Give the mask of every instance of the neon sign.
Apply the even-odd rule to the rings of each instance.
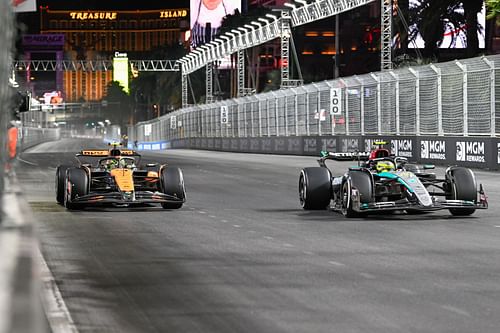
[[[186,17],[187,15],[187,10],[166,10],[160,12],[160,18],[173,18]]]
[[[117,18],[117,12],[70,12],[69,14],[71,18],[71,19],[84,20],[94,19],[94,20],[98,19],[103,20],[116,20]]]

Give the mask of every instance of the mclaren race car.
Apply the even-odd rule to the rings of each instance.
[[[158,203],[165,209],[176,209],[181,208],[186,198],[182,169],[154,163],[138,167],[140,160],[140,155],[132,150],[118,148],[119,144],[112,144],[112,148],[108,150],[83,150],[75,156],[79,166],[61,165],[57,167],[55,181],[56,201],[69,209],[78,209],[88,205],[105,204],[113,204],[123,206]]]
[[[485,209],[489,206],[482,185],[477,186],[476,179],[472,170],[463,167],[453,166],[447,168],[443,178],[438,178],[432,170],[435,166],[410,164],[405,157],[388,156],[378,157],[370,156],[371,158],[363,162],[359,161],[357,166],[348,168],[347,172],[341,176],[332,176],[332,171],[326,165],[326,161],[336,158],[327,152],[322,152],[322,156],[318,161],[319,167],[304,168],[301,172],[299,178],[299,197],[301,206],[307,210],[331,208],[342,213],[347,217],[361,216],[370,213],[384,211],[406,211],[409,215],[443,209],[448,209],[452,215],[461,216],[471,215],[478,209]]]

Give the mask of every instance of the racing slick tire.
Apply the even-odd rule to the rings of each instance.
[[[327,209],[330,203],[332,194],[331,175],[329,169],[322,167],[309,167],[302,170],[299,177],[299,198],[301,207],[305,210],[323,210]]]
[[[174,196],[185,201],[186,197],[185,187],[184,183],[183,174],[180,168],[172,167],[166,167],[162,169],[160,179],[161,189],[163,193],[172,196]],[[161,204],[164,209],[177,209],[182,208],[183,202],[175,202],[173,203],[163,203]]]
[[[477,186],[473,172],[469,168],[457,167],[450,170],[450,174],[446,175],[449,191],[446,199],[459,200],[464,200],[477,202]],[[475,208],[450,208],[449,210],[452,215],[457,216],[467,216],[472,214],[475,212]]]
[[[342,212],[345,217],[358,217],[364,214],[358,212],[353,209],[352,194],[352,189],[355,188],[358,190],[361,204],[366,203],[371,203],[373,200],[373,184],[371,176],[368,172],[360,171],[349,171],[350,180],[343,181],[341,192],[342,204]]]
[[[66,171],[66,176],[64,196],[64,206],[68,209],[72,210],[82,208],[83,204],[74,203],[73,200],[78,197],[80,197],[88,194],[89,180],[87,173],[83,169],[77,168],[68,168]]]
[[[69,165],[59,165],[56,170],[55,183],[56,201],[60,204],[64,204],[65,187],[66,175],[66,170],[72,167]]]

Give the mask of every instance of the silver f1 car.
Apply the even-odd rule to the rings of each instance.
[[[299,178],[299,197],[301,206],[307,210],[331,208],[342,213],[347,217],[355,217],[379,211],[405,211],[409,214],[448,209],[452,215],[461,216],[471,215],[478,209],[485,209],[489,206],[481,183],[477,188],[475,175],[470,169],[456,166],[448,167],[442,179],[436,177],[435,173],[429,171],[435,166],[423,166],[407,163],[407,158],[390,156],[368,160],[348,169],[343,176],[333,177],[331,170],[327,167],[325,162],[336,157],[329,152],[323,152],[318,162],[320,166],[305,168],[301,171]]]
[[[186,199],[183,175],[181,169],[154,163],[139,167],[140,155],[132,150],[117,148],[118,144],[113,144],[110,150],[84,150],[76,155],[79,166],[61,165],[57,167],[55,180],[56,200],[69,209],[77,209],[85,206],[101,204],[136,205],[154,203],[159,203],[164,209],[176,209],[181,208]]]

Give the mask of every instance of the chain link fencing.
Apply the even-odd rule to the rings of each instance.
[[[149,142],[191,138],[225,138],[354,135],[428,135],[451,136],[497,136],[500,132],[500,55],[489,56],[368,74],[309,84],[299,87],[275,91],[217,102],[212,104],[191,106],[168,114],[154,120],[140,123],[129,129],[130,141]],[[341,112],[335,115],[330,112],[332,105],[332,88],[341,88]]]

